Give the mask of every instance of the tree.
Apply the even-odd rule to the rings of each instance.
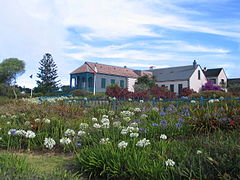
[[[157,86],[156,85],[155,81],[153,77],[150,77],[146,75],[138,77],[137,82],[136,82],[134,87],[136,92],[140,91],[139,90],[139,87],[143,87],[144,88],[143,92],[144,90],[145,92],[146,88],[149,89],[155,87],[153,86]]]
[[[37,80],[37,86],[38,84],[37,90],[44,93],[52,91],[52,90],[57,88],[59,81],[55,80],[58,78],[57,71],[57,66],[54,61],[52,56],[50,53],[46,53],[43,57],[43,58],[40,62],[39,73],[37,73],[37,77],[41,80]]]
[[[15,89],[15,85],[17,76],[19,76],[23,74],[25,70],[25,65],[24,61],[20,60],[16,58],[10,58],[3,60],[0,64],[0,83],[4,84],[6,86],[12,86],[12,89],[15,96],[16,99],[17,97],[17,95]]]

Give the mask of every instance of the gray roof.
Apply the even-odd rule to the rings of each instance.
[[[193,65],[188,65],[190,66],[181,66],[177,67],[163,68],[150,70],[148,70],[152,72],[157,82],[171,81],[182,80],[188,80],[191,76],[195,70],[198,66],[198,65],[194,67]]]

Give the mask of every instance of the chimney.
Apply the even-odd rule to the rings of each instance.
[[[151,66],[150,65],[149,70],[152,70],[156,68],[156,66]]]
[[[193,62],[193,67],[196,68],[197,67],[197,63],[195,59]]]

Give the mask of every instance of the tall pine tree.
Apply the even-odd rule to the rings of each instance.
[[[37,77],[41,80],[37,80],[37,86],[38,84],[37,90],[43,93],[51,92],[52,91],[57,88],[59,81],[60,80],[55,80],[58,78],[57,71],[57,66],[54,61],[52,56],[50,53],[46,53],[43,57],[43,58],[40,62],[39,73],[37,73]]]

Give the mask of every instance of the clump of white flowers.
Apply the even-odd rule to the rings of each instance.
[[[189,101],[192,103],[196,103],[196,101],[194,100]]]
[[[35,138],[36,134],[32,131],[31,130],[27,130],[25,134],[25,137],[28,138]]]
[[[145,101],[143,100],[138,101],[141,103],[142,103]]]
[[[139,113],[137,112],[141,112],[141,109],[140,108],[136,108],[135,107],[134,112]]]
[[[201,150],[197,150],[197,154],[202,154],[202,151]]]
[[[86,132],[82,130],[79,130],[78,132],[78,136],[82,136],[86,134]]]
[[[89,127],[88,123],[80,123],[80,127],[79,125],[80,129],[84,130],[82,129],[85,129]]]
[[[92,120],[93,122],[97,122],[98,121],[97,118],[93,117]]]
[[[168,166],[172,166],[172,168],[175,164],[175,162],[171,159],[167,159],[169,160],[165,161],[165,165]]]
[[[49,119],[45,118],[43,120],[44,123],[49,124],[50,124],[51,121]]]
[[[24,130],[16,130],[15,133],[15,135],[24,136],[26,136],[26,131]]]
[[[110,143],[109,138],[103,138],[100,140],[100,144],[109,144]]]
[[[49,149],[52,149],[56,144],[55,140],[51,138],[45,138],[44,143],[45,147]]]
[[[161,134],[160,137],[160,139],[166,140],[167,138],[168,137],[164,134]]]
[[[130,133],[130,137],[138,137],[139,135],[139,133]]]
[[[128,111],[121,111],[120,114],[122,117],[130,117],[134,115],[134,112]]]
[[[219,99],[211,99],[207,102],[210,103],[220,102]]]
[[[143,139],[138,141],[136,145],[136,146],[141,147],[146,147],[146,146],[151,144],[150,141],[145,138]]]
[[[109,128],[110,124],[110,122],[107,115],[103,115],[102,119],[101,120],[102,125],[100,125],[104,128]]]
[[[122,141],[118,144],[118,148],[121,149],[126,148],[128,144],[127,142],[123,141]]]
[[[74,136],[75,135],[75,131],[71,129],[67,129],[65,132],[65,136]]]
[[[113,123],[113,127],[119,128],[121,126],[121,122],[120,121],[116,121],[114,122]]]
[[[152,110],[158,112],[160,110],[156,107],[153,107]]]
[[[61,144],[70,144],[71,143],[71,139],[69,138],[63,137],[65,138],[61,138],[60,141]]]
[[[34,121],[37,123],[41,122],[41,119],[40,118],[36,118]]]
[[[130,122],[131,120],[131,118],[129,117],[123,117],[123,120],[127,122]]]
[[[94,122],[93,127],[97,129],[101,128],[101,125],[99,123],[95,123]]]

